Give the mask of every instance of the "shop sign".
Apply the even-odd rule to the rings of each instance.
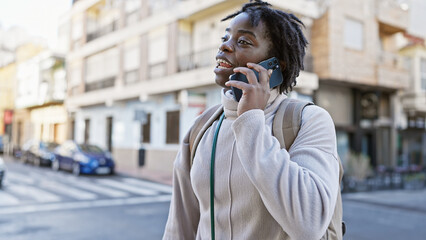
[[[13,118],[13,111],[11,110],[5,110],[4,115],[4,124],[12,124]]]
[[[379,97],[377,93],[369,92],[368,92],[361,95],[360,105],[361,107],[361,117],[364,119],[377,119],[379,114],[378,115],[379,107]]]

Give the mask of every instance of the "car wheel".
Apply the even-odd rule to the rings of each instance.
[[[75,176],[79,176],[80,174],[80,167],[79,163],[76,162],[74,163],[73,164],[72,172]]]
[[[40,167],[41,163],[41,161],[39,157],[34,157],[33,161],[35,166]]]
[[[23,154],[22,154],[21,158],[21,162],[24,164],[27,164],[28,162],[28,157]]]
[[[59,171],[60,167],[59,165],[59,161],[58,160],[54,160],[51,165],[52,170],[57,171]]]

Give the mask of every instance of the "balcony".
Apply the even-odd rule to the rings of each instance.
[[[188,54],[184,55],[178,57],[178,72],[181,72],[193,70],[199,68],[207,67],[209,66],[214,67],[215,63],[215,57],[217,53],[218,49],[217,47],[213,48],[210,48],[193,53]]]
[[[410,111],[421,112],[426,113],[426,92],[424,91],[422,92],[408,93],[402,96],[402,103],[403,107],[406,111]]]
[[[93,40],[110,33],[115,31],[118,30],[118,20],[116,20],[112,22],[111,23],[101,27],[91,32],[87,33],[86,40],[88,42],[93,41]]]
[[[376,0],[376,16],[380,24],[380,26],[383,30],[389,34],[392,34],[401,31],[403,31],[408,28],[409,24],[409,10],[403,9],[403,5],[402,5],[395,0]]]
[[[409,71],[409,65],[408,67],[409,62],[408,58],[389,52],[381,51],[383,52],[379,52],[376,69],[377,79],[377,85],[383,87],[394,89],[407,89],[409,85],[410,74]]]

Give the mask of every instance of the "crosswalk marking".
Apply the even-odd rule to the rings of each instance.
[[[124,178],[123,181],[128,183],[131,184],[137,185],[142,187],[146,187],[160,191],[168,193],[172,193],[172,189],[171,187],[160,184],[143,181],[131,178]]]
[[[69,196],[75,199],[82,200],[89,200],[96,199],[98,195],[84,191],[65,185],[50,181],[42,181],[39,186],[50,190],[56,193],[58,193]]]
[[[6,180],[11,180],[15,182],[18,182],[28,184],[34,184],[35,182],[35,180],[34,179],[27,176],[23,174],[15,173],[17,172],[9,172],[8,171]]]
[[[74,202],[58,203],[51,203],[34,205],[20,206],[16,206],[4,208],[0,208],[0,215],[8,214],[27,213],[41,212],[45,211],[62,210],[78,209],[98,207],[116,206],[125,205],[133,205],[145,203],[162,202],[166,202],[170,201],[171,197],[170,195],[160,195],[158,196],[136,197],[132,198],[118,199],[113,199],[95,200]]]
[[[61,200],[62,199],[58,196],[46,191],[30,186],[26,185],[21,185],[17,184],[12,187],[8,187],[8,191],[19,195],[29,196],[39,202],[56,202]]]
[[[156,191],[147,189],[139,188],[141,187],[130,186],[124,183],[122,183],[106,179],[98,179],[97,182],[101,184],[110,186],[131,192],[136,194],[145,195],[156,195],[160,192]]]
[[[2,191],[0,191],[0,206],[4,206],[15,205],[19,204],[20,201],[15,197]]]
[[[111,197],[117,198],[124,197],[128,197],[129,195],[128,193],[103,187],[96,185],[80,182],[73,182],[72,184],[78,187],[101,194]]]

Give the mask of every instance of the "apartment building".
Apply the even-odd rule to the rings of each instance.
[[[70,12],[63,17],[60,25],[64,47],[68,50],[67,59],[68,85],[66,105],[69,112],[69,137],[81,142],[96,144],[112,151],[119,169],[163,171],[170,172],[180,142],[196,116],[210,106],[220,102],[220,88],[215,85],[214,78],[215,57],[221,38],[228,23],[219,20],[240,8],[247,1],[235,0],[164,0],[160,1],[138,0],[117,1],[95,0],[75,0]],[[306,33],[309,38],[313,20],[321,15],[321,1],[300,0],[302,1],[270,1],[275,7],[291,11],[299,16],[307,24]],[[318,77],[313,71],[312,58],[309,52],[306,61],[306,70],[300,74],[297,87],[293,97],[312,99],[313,93],[318,87]]]
[[[14,81],[16,85],[15,101],[14,103],[15,109],[13,119],[12,135],[13,137],[13,144],[15,148],[21,148],[27,141],[32,139],[60,143],[66,139],[67,129],[66,130],[67,113],[63,104],[65,96],[66,85],[64,57],[39,47],[35,47],[31,45],[25,45],[18,48],[17,55],[26,55],[26,57],[19,57],[16,66],[16,73]]]
[[[339,0],[330,5],[326,13],[320,18],[314,21],[312,29],[312,55],[314,59],[314,71],[320,77],[319,88],[315,95],[315,102],[329,111],[336,124],[339,154],[345,163],[347,153],[351,151],[360,152],[369,156],[373,167],[381,165],[394,167],[397,163],[398,115],[397,107],[398,103],[397,93],[409,87],[409,70],[406,57],[398,55],[400,41],[409,26],[409,13],[408,6],[394,0]]]
[[[17,65],[18,61],[27,59],[38,52],[43,44],[43,42],[40,38],[31,36],[24,30],[18,27],[13,27],[6,30],[0,26],[0,135],[2,135],[6,150],[9,150],[11,139],[12,141],[12,130],[14,109],[15,89],[15,85],[17,70]],[[17,51],[18,47],[22,47],[27,52]]]
[[[407,56],[410,60],[410,75],[409,88],[405,91],[400,93],[399,96],[401,104],[400,110],[401,114],[401,123],[399,126],[399,138],[398,153],[400,166],[411,166],[424,167],[426,163],[426,49],[424,39],[408,36],[409,41],[409,45],[400,50],[402,55]]]

